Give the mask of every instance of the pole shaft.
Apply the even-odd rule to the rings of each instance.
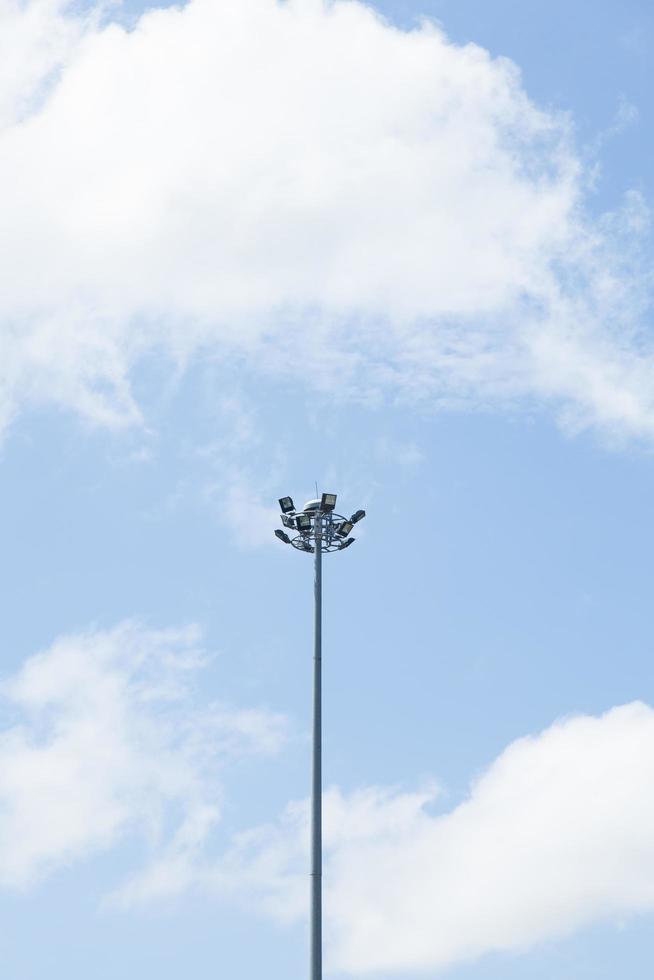
[[[315,520],[315,588],[313,707],[313,737],[311,822],[311,980],[322,980],[322,764],[322,749],[321,740],[322,718],[321,663],[322,639],[322,516],[319,512]]]

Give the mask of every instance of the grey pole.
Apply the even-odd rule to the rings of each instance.
[[[274,532],[278,539],[302,552],[315,554],[315,583],[314,587],[315,609],[314,634],[313,709],[312,756],[311,823],[311,915],[310,938],[310,980],[322,980],[322,748],[321,743],[322,721],[321,668],[322,638],[322,554],[344,550],[356,541],[350,536],[355,524],[367,515],[364,510],[358,510],[349,518],[335,512],[337,495],[323,493],[320,499],[311,500],[299,511],[289,496],[279,498],[283,528],[291,530],[292,539],[287,531],[278,528]]]
[[[311,809],[312,813],[311,842],[311,980],[322,980],[322,785],[321,762],[321,658],[322,636],[322,514],[318,512],[315,519],[315,624],[314,647],[313,730],[312,791]]]

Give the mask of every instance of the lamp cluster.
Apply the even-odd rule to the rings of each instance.
[[[321,498],[308,501],[301,510],[297,510],[291,497],[280,497],[281,521],[285,528],[295,533],[292,538],[286,530],[276,529],[274,533],[283,542],[305,552],[314,553],[319,544],[322,553],[344,550],[356,541],[350,536],[355,524],[367,515],[364,510],[358,510],[348,518],[335,513],[337,494],[322,493]]]

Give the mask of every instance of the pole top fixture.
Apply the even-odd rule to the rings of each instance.
[[[289,543],[298,550],[307,553],[314,553],[317,547],[323,553],[343,550],[351,545],[356,539],[349,537],[354,525],[365,516],[365,511],[359,509],[350,519],[335,512],[337,494],[323,493],[320,497],[307,501],[302,510],[296,511],[291,497],[280,497],[281,521],[287,531],[296,531],[295,536],[289,537],[287,533],[279,530],[275,531],[276,536],[285,543]]]

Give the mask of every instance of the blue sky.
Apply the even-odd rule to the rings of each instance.
[[[325,560],[326,955],[330,975],[471,980],[641,978],[654,963],[649,937],[654,906],[654,691],[650,666],[654,371],[651,325],[651,52],[654,15],[645,3],[392,2],[350,3],[196,0],[179,8],[74,6],[31,0],[0,7],[1,364],[3,665],[0,756],[0,964],[10,980],[161,976],[299,978],[307,973],[306,797],[308,792],[312,563],[274,540],[279,495],[309,499],[315,485],[338,494],[344,510],[367,509],[355,547]]]

